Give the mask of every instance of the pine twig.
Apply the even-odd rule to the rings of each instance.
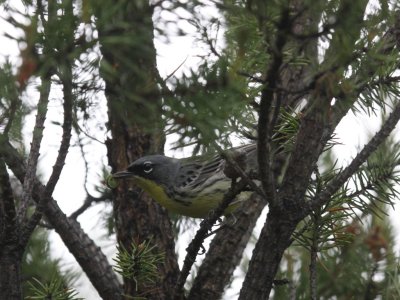
[[[88,194],[84,202],[81,206],[68,217],[76,220],[78,217],[79,216],[89,208],[93,203],[97,203],[102,202],[107,200],[106,198],[102,197],[93,197],[92,195]]]

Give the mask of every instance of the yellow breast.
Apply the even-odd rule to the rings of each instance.
[[[196,218],[205,218],[211,210],[216,209],[222,200],[224,195],[223,191],[215,193],[203,195],[199,193],[198,197],[192,198],[189,204],[179,202],[172,199],[167,195],[163,187],[150,180],[139,177],[135,177],[135,183],[144,190],[155,200],[172,212],[178,214]],[[225,216],[235,210],[241,203],[244,199],[249,197],[250,192],[243,192],[229,206],[224,212]],[[229,186],[225,189],[221,187],[219,190],[227,190]]]

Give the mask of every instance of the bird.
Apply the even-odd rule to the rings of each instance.
[[[216,154],[207,154],[178,159],[161,155],[150,155],[139,158],[129,165],[126,170],[112,174],[112,178],[117,179],[132,179],[134,183],[145,191],[155,200],[160,204],[173,213],[194,218],[206,218],[212,210],[216,209],[222,201],[225,193],[230,189],[233,180],[229,170],[225,155],[218,153]],[[256,144],[247,144],[228,150],[232,156],[237,158],[235,160],[246,173],[257,172],[257,159]],[[250,197],[251,191],[247,189],[238,194],[224,212],[224,215],[228,215],[235,211],[240,205]]]

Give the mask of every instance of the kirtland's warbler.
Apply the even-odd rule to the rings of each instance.
[[[175,213],[191,217],[200,218],[205,218],[211,210],[216,209],[221,202],[225,194],[231,186],[232,180],[227,174],[227,163],[223,155],[219,154],[198,156],[180,159],[177,159],[160,155],[151,155],[140,158],[128,166],[127,170],[112,174],[114,179],[132,178],[137,185],[148,193],[151,197],[169,210]],[[239,162],[239,166],[243,168],[246,173],[256,171],[256,144],[249,144],[229,150],[234,157],[238,157]],[[250,195],[250,191],[244,191],[237,196],[231,203],[223,214],[229,214],[234,210],[244,201],[248,199]]]

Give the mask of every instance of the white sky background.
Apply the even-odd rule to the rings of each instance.
[[[53,195],[64,212],[68,215],[81,206],[85,197],[85,192],[83,187],[84,177],[84,164],[78,147],[71,147],[59,182]],[[204,47],[198,44],[189,36],[176,36],[169,39],[169,43],[155,42],[158,53],[157,61],[160,74],[164,78],[176,69],[181,63],[185,62],[183,67],[175,74],[179,74],[183,70],[196,65],[199,61],[198,54],[204,54]],[[380,119],[366,116],[354,118],[354,116],[350,115],[344,118],[337,128],[337,133],[342,145],[336,147],[335,151],[340,162],[344,164],[348,163],[361,147],[367,142],[369,137],[379,128]],[[50,121],[57,121],[62,120],[62,101],[58,92],[52,92],[50,105],[44,133],[40,162],[40,171],[46,179],[50,174],[56,157],[61,136],[61,130],[59,126],[52,125]],[[110,259],[115,251],[115,238],[105,239],[106,233],[99,219],[99,212],[108,208],[104,205],[98,205],[89,209],[78,219],[86,233],[99,244]],[[12,62],[18,62],[19,49],[17,44],[4,37],[5,32],[11,35],[20,34],[2,19],[5,12],[0,9],[0,64],[4,63],[4,58],[8,57]],[[107,166],[106,151],[105,146],[97,142],[93,142],[85,148],[89,158],[90,168],[89,185],[98,183],[101,173],[101,162]],[[65,247],[57,234],[52,231],[51,235],[52,247],[54,257],[61,258],[66,268],[78,269],[76,261]],[[96,299],[95,293],[87,279],[80,279],[76,288],[82,297],[89,299]],[[31,140],[35,114],[32,114],[25,123],[26,144],[28,146]],[[392,220],[395,225],[396,237],[399,237],[400,220],[398,213],[400,209],[400,204],[398,202],[396,211],[391,211]],[[168,145],[173,139],[169,139],[166,148],[166,153],[171,156],[180,157],[190,155],[189,148],[182,153],[177,151],[173,152],[168,151]],[[178,247],[183,255],[184,250],[193,233],[183,237]],[[37,91],[31,87],[28,91],[28,97],[33,105],[37,100]],[[105,102],[103,102],[104,112],[96,117],[98,122],[106,122]],[[183,21],[179,26],[184,26],[187,32],[194,33],[194,28]],[[232,299],[238,289],[231,289],[228,293],[227,299]],[[103,132],[97,132],[96,138],[104,141],[106,137]],[[160,18],[167,19],[173,19],[173,15],[164,12]],[[258,223],[257,229],[258,233],[265,219],[265,213]],[[19,1],[12,1],[16,7],[23,7]],[[204,13],[208,16],[216,12],[212,9]],[[234,281],[233,286],[240,287],[240,281]],[[251,247],[245,251],[250,256]],[[235,274],[241,274],[238,269]]]

